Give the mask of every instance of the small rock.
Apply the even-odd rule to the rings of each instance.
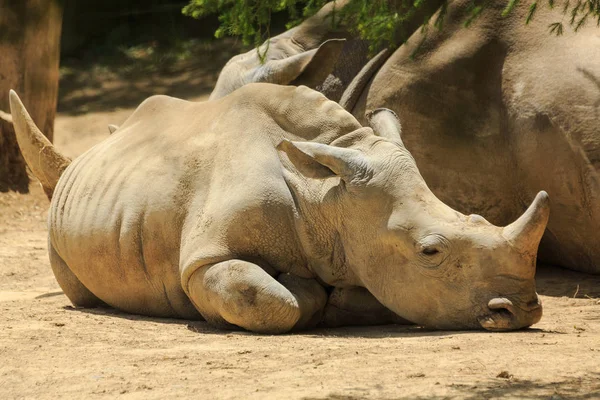
[[[502,371],[495,377],[505,379],[510,379],[514,376],[507,371]]]

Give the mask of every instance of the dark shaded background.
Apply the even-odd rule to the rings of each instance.
[[[188,3],[187,1],[167,0],[65,0],[61,58],[80,57],[95,57],[99,53],[111,53],[119,46],[134,46],[142,43],[155,42],[162,46],[170,46],[177,42],[192,39],[214,40],[214,33],[219,24],[217,15],[197,20],[182,14],[181,10]],[[287,19],[286,13],[273,14],[272,32],[277,33],[284,30]]]
[[[98,53],[114,51],[114,46],[130,46],[146,42],[157,41],[163,45],[169,45],[176,41],[192,38],[202,38],[211,39],[218,25],[218,20],[216,16],[199,20],[184,16],[180,10],[188,3],[184,1],[164,0],[65,0],[65,7],[63,25],[61,57],[65,58],[72,57],[92,56]]]

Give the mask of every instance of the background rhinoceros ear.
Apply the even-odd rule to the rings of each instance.
[[[284,140],[278,145],[278,149],[284,151],[292,163],[303,175],[314,178],[325,178],[334,176],[338,176],[348,183],[349,182],[363,179],[370,176],[370,170],[369,163],[365,156],[358,150],[337,147],[318,143],[308,142],[300,142]]]
[[[325,42],[315,49],[305,51],[283,59],[266,61],[265,70],[269,72],[264,76],[269,79],[263,80],[271,83],[286,85],[291,84],[296,86],[303,85],[313,88],[324,82],[333,69],[342,51],[345,40],[341,39],[333,39]]]

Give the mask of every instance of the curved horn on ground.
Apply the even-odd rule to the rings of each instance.
[[[11,112],[17,141],[26,162],[33,173],[40,181],[48,197],[51,198],[53,192],[61,175],[68,165],[70,164],[71,160],[59,153],[49,140],[45,137],[35,124],[18,96],[12,89],[9,95]]]
[[[379,108],[367,113],[366,117],[370,125],[373,129],[376,135],[394,140],[399,140],[401,143],[401,124],[395,112],[385,108]]]
[[[549,195],[544,191],[540,191],[536,196],[529,208],[514,222],[503,228],[503,234],[506,239],[518,249],[523,252],[529,252],[535,254],[546,227],[548,221],[550,210]]]

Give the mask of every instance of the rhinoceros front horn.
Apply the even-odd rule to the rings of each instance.
[[[545,191],[540,191],[536,196],[532,203],[522,216],[512,223],[503,229],[503,236],[514,246],[522,252],[526,252],[536,254],[538,246],[546,227],[548,220],[550,211],[549,196]]]

